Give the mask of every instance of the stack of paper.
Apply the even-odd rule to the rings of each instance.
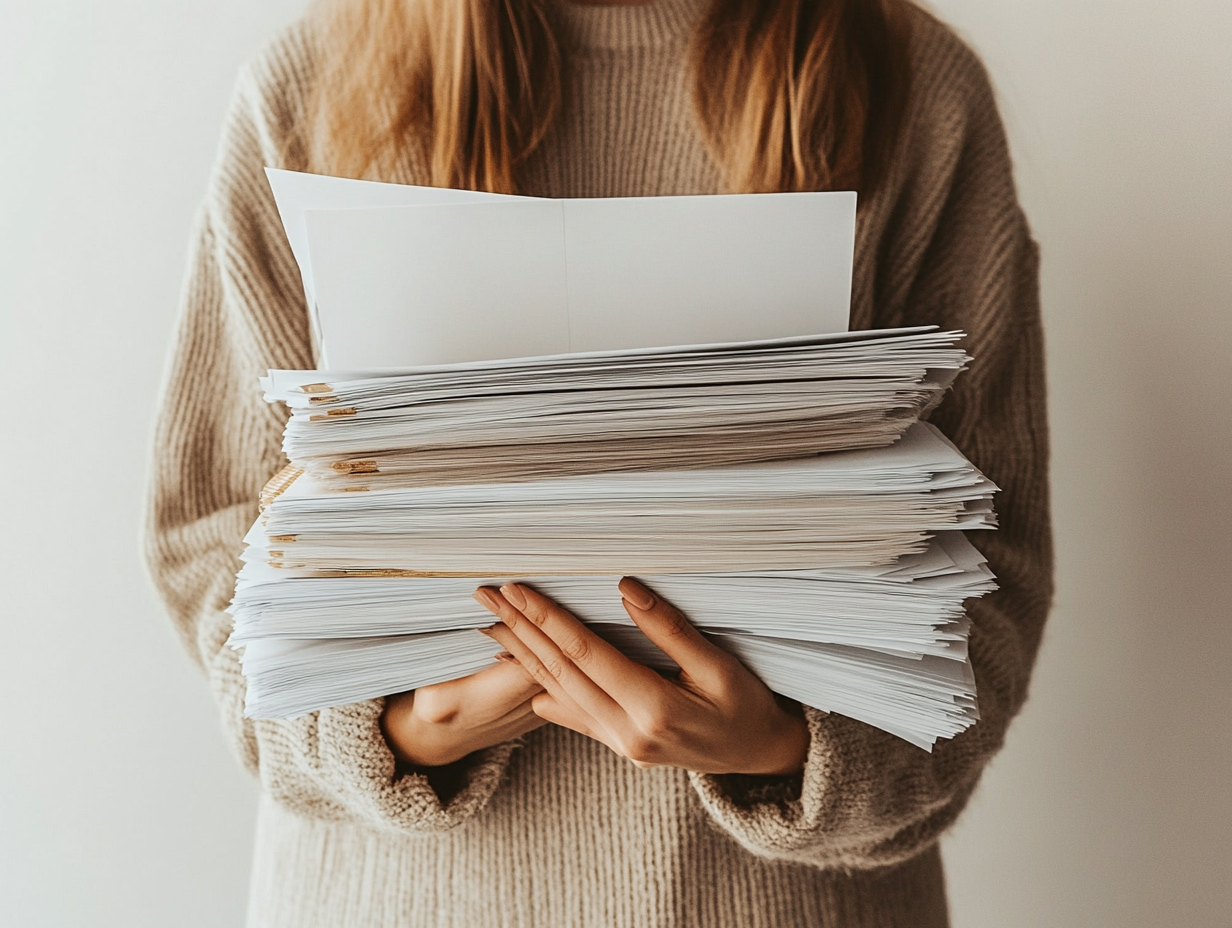
[[[569,474],[702,466],[797,457],[828,451],[889,445],[941,396],[969,358],[955,345],[962,333],[917,329],[747,343],[672,351],[633,350],[446,366],[383,376],[331,371],[328,382],[306,382],[319,373],[275,371],[264,381],[267,401],[284,403],[293,411],[284,440],[284,453],[324,485],[403,486],[529,479]]]
[[[262,519],[247,536],[244,559],[282,568],[321,570],[360,575],[369,573],[454,576],[589,573],[651,574],[690,571],[854,567],[885,564],[924,549],[931,533],[992,526],[992,485],[932,425],[917,422],[894,447],[732,467],[590,475],[525,482],[338,492],[302,476],[269,502]]]
[[[983,559],[958,529],[993,528],[992,485],[931,425],[916,422],[895,446],[755,465],[546,479],[528,482],[339,492],[293,470],[270,490],[262,517],[250,531],[232,610],[249,685],[247,711],[258,718],[290,715],[455,678],[486,667],[500,648],[473,630],[493,621],[470,597],[476,587],[516,576],[560,602],[624,651],[647,665],[671,670],[670,661],[627,620],[615,587],[618,574],[636,574],[695,619],[712,640],[731,651],[778,693],[876,725],[925,748],[968,727],[977,717],[962,603],[996,588]]]
[[[974,719],[974,686],[966,661],[967,622],[962,603],[996,588],[983,559],[958,531],[941,533],[925,552],[882,567],[821,570],[664,574],[645,578],[657,592],[703,622],[702,630],[741,659],[777,692],[869,722],[923,746],[961,730]],[[258,716],[294,715],[320,707],[383,695],[415,681],[420,687],[487,667],[499,647],[469,629],[488,626],[493,617],[470,598],[477,585],[499,583],[497,576],[474,578],[322,577],[249,563],[239,577],[233,644],[246,646],[244,666],[249,679],[248,708]],[[602,636],[649,665],[672,670],[671,662],[639,633],[621,607],[615,576],[556,576],[523,580],[584,618]],[[908,726],[899,721],[900,703],[913,704],[913,687],[925,690],[926,705],[916,707],[917,721]]]
[[[269,372],[265,397],[292,409],[283,444],[291,464],[263,492],[261,517],[249,533],[231,612],[248,686],[246,712],[260,718],[290,716],[453,679],[488,667],[500,647],[474,630],[494,620],[470,598],[476,588],[516,577],[552,597],[632,658],[670,673],[675,667],[626,617],[615,585],[621,575],[637,575],[780,694],[878,726],[926,749],[972,725],[977,715],[964,602],[995,589],[994,577],[962,530],[995,528],[991,484],[937,429],[922,421],[969,359],[956,345],[961,333],[924,329],[845,333],[854,231],[853,194],[805,194],[593,200],[538,200],[269,172],[302,275],[320,351],[332,370]]]

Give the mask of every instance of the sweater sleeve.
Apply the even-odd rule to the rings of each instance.
[[[226,644],[232,621],[224,611],[232,596],[243,536],[256,517],[259,489],[283,463],[279,446],[285,413],[263,402],[257,379],[267,369],[312,367],[310,341],[300,280],[263,173],[263,165],[281,163],[277,127],[289,115],[270,109],[270,99],[294,100],[293,88],[279,96],[267,92],[272,72],[291,70],[296,55],[279,55],[279,47],[241,75],[204,207],[198,217],[175,342],[156,431],[145,544],[152,577],[191,656],[206,673],[220,709],[224,728],[236,753],[275,799],[297,812],[317,818],[358,821],[413,833],[451,829],[482,808],[499,783],[514,746],[508,743],[475,754],[452,770],[455,788],[444,802],[423,775],[397,776],[394,759],[378,727],[384,701],[373,700],[283,720],[253,720],[243,717],[245,685],[236,652]]]
[[[980,720],[960,736],[938,743],[931,754],[863,723],[806,708],[811,744],[803,776],[792,783],[769,784],[756,778],[690,775],[704,808],[741,844],[757,855],[845,869],[866,869],[902,862],[930,846],[961,811],[1027,695],[1028,681],[1053,593],[1043,346],[1038,295],[1038,253],[1016,199],[1007,144],[986,75],[974,56],[945,33],[943,50],[932,49],[921,91],[932,102],[916,107],[891,203],[871,203],[864,222],[886,216],[884,227],[861,252],[871,267],[862,283],[869,309],[858,324],[881,326],[932,324],[968,331],[967,349],[976,359],[931,418],[1001,489],[996,501],[1001,529],[970,534],[998,576],[1000,591],[970,604],[970,657],[977,683]],[[925,24],[935,37],[941,27]]]

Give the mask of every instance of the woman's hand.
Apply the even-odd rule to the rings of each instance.
[[[504,623],[488,630],[545,690],[530,701],[536,715],[594,738],[640,766],[668,765],[705,773],[792,774],[803,769],[810,737],[802,714],[789,712],[737,659],[706,640],[680,612],[629,577],[619,583],[627,613],[648,637],[682,668],[672,681],[624,656],[554,602],[524,585],[508,584],[499,592],[482,587],[474,596]]]
[[[402,762],[417,767],[437,767],[454,762],[477,750],[515,738],[543,725],[546,720],[536,715],[530,701],[544,690],[514,660],[508,659],[494,666],[467,677],[388,697],[380,725],[392,752]]]

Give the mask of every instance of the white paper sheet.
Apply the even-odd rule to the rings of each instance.
[[[711,196],[550,200],[358,181],[270,170],[268,174],[312,306],[323,367],[367,369],[589,351],[734,341],[846,331],[850,295],[856,196],[850,192]]]
[[[560,353],[570,350],[565,254],[561,235],[562,209],[559,201],[527,199],[509,203],[448,204],[384,209],[306,211],[306,216],[323,350],[330,366],[367,367],[515,357]]]
[[[854,192],[787,194],[585,199],[563,200],[567,257],[571,350],[581,351],[750,340],[847,330],[848,326],[856,200]]]
[[[315,312],[315,290],[308,250],[307,227],[303,213],[310,209],[352,209],[356,208],[485,202],[524,199],[505,195],[455,189],[383,183],[266,168],[266,173],[293,253],[301,271],[309,307]]]

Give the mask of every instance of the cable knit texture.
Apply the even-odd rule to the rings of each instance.
[[[400,776],[379,731],[380,699],[275,722],[243,719],[244,682],[235,653],[225,645],[240,540],[254,518],[260,485],[279,468],[284,412],[263,402],[255,379],[267,369],[313,367],[302,287],[261,168],[283,163],[314,78],[315,44],[308,25],[292,27],[241,73],[195,234],[177,338],[157,433],[147,543],[152,572],[185,644],[209,677],[234,751],[264,784],[248,923],[263,926],[754,926],[942,926],[948,921],[937,838],[960,812],[1022,703],[1051,597],[1051,557],[1037,252],[1017,202],[1007,147],[986,74],[975,56],[942,25],[921,12],[915,19],[913,96],[888,181],[860,207],[852,314],[853,329],[927,323],[965,329],[975,362],[932,418],[1000,487],[1001,531],[975,537],[1001,579],[1002,590],[973,605],[971,647],[983,719],[930,754],[859,722],[808,710],[812,742],[803,777],[783,780],[637,769],[590,740],[551,726],[457,764],[454,788],[442,799],[425,776]],[[634,8],[561,6],[561,33],[567,49],[566,100],[558,125],[522,173],[526,193],[561,197],[719,193],[721,180],[692,122],[684,49],[703,0],[663,0]],[[424,178],[409,159],[385,181],[413,182]]]

